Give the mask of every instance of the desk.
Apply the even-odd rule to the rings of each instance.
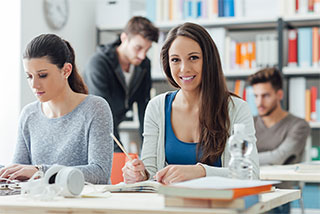
[[[293,164],[295,165],[282,165],[264,166],[260,167],[260,179],[263,180],[269,180],[290,181],[298,181],[314,183],[320,183],[320,171],[316,170],[311,170],[307,172],[299,172],[295,170],[298,165]]]
[[[266,211],[286,203],[300,198],[300,190],[277,190],[273,192],[260,194],[260,202],[243,212],[232,209],[216,209],[194,208],[174,208],[164,206],[164,196],[156,193],[111,193],[111,196],[106,198],[63,198],[53,201],[48,202],[42,201],[35,201],[27,198],[23,198],[19,195],[13,196],[0,196],[0,213],[12,214],[21,213],[25,214],[44,213],[57,213],[61,214],[65,213],[70,214],[76,213],[85,214],[102,214],[137,213],[154,213],[159,214],[163,213],[176,214],[192,214],[217,213],[226,214],[249,213],[258,213]]]

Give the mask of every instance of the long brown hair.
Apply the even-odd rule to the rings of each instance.
[[[43,34],[36,37],[28,44],[23,56],[24,59],[29,59],[36,58],[47,57],[51,63],[56,65],[61,70],[66,62],[72,64],[72,72],[68,78],[68,82],[71,89],[75,92],[79,93],[88,94],[88,90],[79,73],[78,72],[75,62],[75,56],[74,51],[69,42],[60,38],[60,37],[54,34]]]
[[[197,157],[201,154],[200,162],[208,164],[213,164],[215,160],[222,155],[227,140],[229,136],[230,120],[228,110],[228,106],[231,95],[227,88],[225,78],[223,74],[219,53],[215,44],[211,37],[205,29],[199,25],[191,23],[184,23],[184,24],[171,29],[162,48],[160,55],[163,69],[169,82],[175,87],[180,88],[173,78],[170,70],[168,52],[173,41],[179,36],[187,37],[197,42],[202,50],[203,56],[202,78],[200,88],[200,101],[199,122],[200,140],[197,146]]]

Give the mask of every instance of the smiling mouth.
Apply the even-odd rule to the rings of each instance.
[[[182,77],[180,77],[180,79],[185,80],[185,81],[194,79],[196,76],[194,75],[195,76]]]

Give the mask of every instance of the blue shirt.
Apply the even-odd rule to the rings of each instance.
[[[184,142],[178,139],[175,135],[173,131],[171,121],[172,103],[178,91],[167,94],[165,102],[165,151],[166,161],[168,164],[191,165],[198,163],[196,153],[197,143],[190,143]],[[221,167],[221,156],[211,166]],[[200,155],[201,157],[201,152]]]

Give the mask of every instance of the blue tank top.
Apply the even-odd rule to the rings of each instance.
[[[176,91],[166,95],[165,104],[165,151],[166,161],[168,164],[191,165],[198,163],[196,155],[196,151],[197,143],[187,143],[180,140],[176,137],[174,133],[172,128],[171,119],[172,103],[178,91]],[[221,157],[219,157],[211,166],[221,167]]]

